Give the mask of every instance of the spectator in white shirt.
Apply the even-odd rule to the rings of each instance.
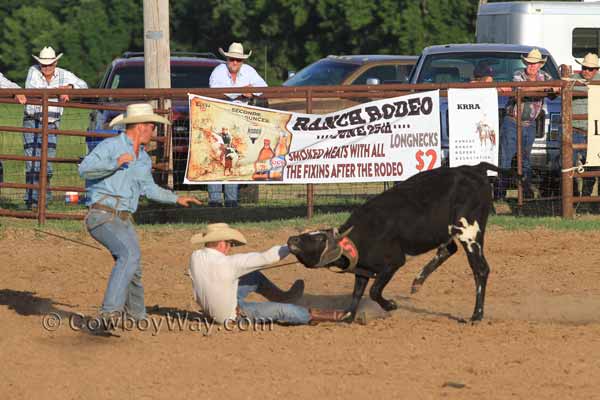
[[[86,83],[69,71],[57,67],[57,63],[63,54],[57,55],[52,47],[44,47],[37,56],[33,55],[39,64],[30,66],[27,77],[25,87],[33,89],[58,88],[84,89],[88,87]],[[23,128],[42,128],[42,106],[34,105],[26,105],[23,123]],[[23,134],[24,146],[24,152],[26,156],[41,156],[42,134],[26,132]],[[26,161],[26,184],[38,184],[39,180],[40,166],[40,161]],[[48,107],[48,129],[58,129],[63,110],[61,107]],[[25,200],[27,208],[31,208],[37,205],[38,195],[36,190],[26,189]],[[48,139],[48,158],[56,157],[57,135],[49,134]],[[52,176],[52,163],[48,162],[47,174],[48,184]],[[69,95],[63,94],[58,97],[61,102],[69,102]],[[48,200],[50,200],[50,192],[48,192]],[[49,101],[59,101],[54,98]]]
[[[195,235],[191,238],[192,244],[204,244],[205,248],[193,252],[190,262],[190,275],[192,280],[195,299],[205,312],[217,323],[222,323],[242,317],[252,320],[270,321],[288,324],[300,324],[317,323],[323,321],[342,321],[344,311],[310,309],[289,303],[302,297],[305,282],[297,280],[288,292],[282,291],[262,274],[259,270],[286,257],[289,253],[287,246],[275,246],[262,253],[256,252],[229,255],[232,246],[244,246],[247,242],[241,232],[231,228],[225,223],[208,224],[206,232]],[[268,302],[250,302],[245,299],[251,292],[256,292],[267,298]]]
[[[248,54],[244,54],[244,49],[241,43],[233,42],[226,53],[221,47],[219,51],[227,60],[226,64],[219,64],[213,71],[209,79],[209,87],[214,88],[245,87],[264,87],[268,86],[253,67],[243,62],[252,55],[252,50]],[[223,202],[223,191],[225,196],[224,201],[226,207],[238,207],[238,193],[239,185],[235,184],[222,185],[218,184],[209,184],[207,187],[209,195],[209,206],[216,207],[222,206]],[[260,94],[247,92],[245,93],[230,93],[224,94],[233,102],[245,104]]]

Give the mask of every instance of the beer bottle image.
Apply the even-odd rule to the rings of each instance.
[[[285,157],[288,152],[289,143],[288,139],[288,135],[286,131],[281,130],[279,138],[275,150],[275,157],[271,161],[271,169],[269,172],[269,180],[283,180],[283,173],[286,162]]]
[[[270,160],[276,155],[273,151],[270,146],[270,139],[264,139],[264,146],[260,151],[254,165],[255,172],[252,176],[252,180],[268,180],[269,176],[269,171],[271,167],[271,163]]]

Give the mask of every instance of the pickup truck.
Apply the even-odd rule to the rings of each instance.
[[[494,82],[511,82],[515,71],[524,67],[520,56],[526,54],[535,47],[529,46],[506,44],[450,44],[432,46],[425,48],[411,73],[409,80],[411,84],[424,83],[447,83],[470,82],[475,68],[481,61],[492,67]],[[549,173],[555,173],[560,167],[561,107],[560,97],[553,100],[546,99],[544,113],[538,118],[536,139],[533,147],[531,160],[533,172],[537,179],[546,178]],[[440,102],[441,124],[443,158],[447,161],[448,153],[448,115],[447,98],[443,97]],[[549,58],[542,69],[556,80],[560,79],[558,68],[553,58],[546,49],[538,47],[544,57]],[[499,96],[499,103],[500,122],[504,114],[506,104],[509,98],[505,96]]]

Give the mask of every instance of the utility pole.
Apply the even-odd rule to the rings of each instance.
[[[169,0],[143,0],[144,28],[144,51],[145,85],[146,88],[171,88],[170,75],[170,45],[169,22]]]
[[[170,69],[170,52],[169,7],[169,0],[143,0],[144,38],[144,56],[145,88],[171,88]],[[173,178],[172,135],[167,134],[172,131],[170,127],[165,127],[166,131],[162,132],[171,140],[162,146],[163,151],[163,155],[166,159],[169,172],[167,179],[167,185],[173,189]],[[161,106],[165,109],[171,109],[170,99],[166,99]],[[155,144],[147,150],[155,150]],[[159,105],[155,102],[153,102],[155,108]],[[153,157],[156,162],[158,157]]]

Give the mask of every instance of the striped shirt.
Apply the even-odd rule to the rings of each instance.
[[[52,78],[49,83],[41,72],[39,65],[32,65],[29,70],[24,88],[33,89],[37,89],[56,88],[67,85],[72,85],[76,89],[84,89],[88,87],[85,81],[82,80],[69,71],[56,67]],[[42,120],[42,106],[32,105],[25,106],[25,116],[38,120]],[[59,120],[63,112],[63,107],[49,107],[49,122],[53,122]],[[57,102],[59,98],[53,98],[49,101]]]

